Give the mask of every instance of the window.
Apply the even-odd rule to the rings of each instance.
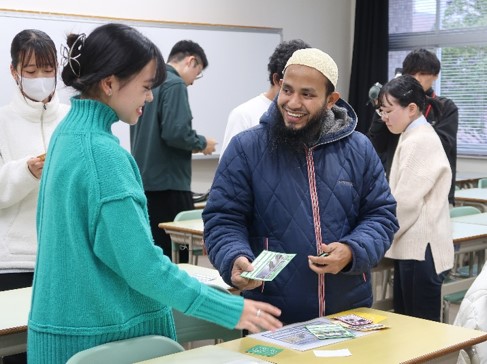
[[[389,77],[393,78],[396,67],[401,67],[403,59],[410,50],[421,47],[435,52],[441,62],[442,67],[439,78],[434,87],[437,94],[451,98],[459,108],[459,128],[457,137],[458,155],[474,155],[487,156],[487,0],[389,0]]]

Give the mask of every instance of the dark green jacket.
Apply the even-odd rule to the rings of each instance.
[[[146,105],[137,124],[130,128],[131,151],[137,163],[141,173],[145,191],[161,191],[168,190],[191,191],[191,161],[192,151],[205,149],[206,145],[205,137],[196,133],[192,128],[192,115],[188,99],[187,87],[183,80],[172,66],[167,65],[167,80],[160,86],[153,90],[154,101]]]

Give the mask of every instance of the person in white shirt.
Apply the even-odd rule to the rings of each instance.
[[[11,63],[10,68],[13,79],[17,85],[10,103],[0,108],[0,291],[31,286],[37,250],[36,225],[36,211],[39,186],[43,168],[45,155],[52,132],[69,109],[68,105],[60,104],[56,91],[56,78],[58,67],[56,47],[51,38],[44,32],[34,29],[26,29],[16,35],[11,44]]]
[[[241,104],[232,110],[229,115],[220,154],[220,159],[232,138],[240,132],[259,124],[261,116],[265,113],[278,93],[280,88],[280,81],[283,76],[283,70],[288,60],[297,49],[310,48],[310,45],[299,39],[287,41],[282,42],[278,45],[269,59],[268,68],[270,85],[268,90],[249,100]]]
[[[427,101],[427,96],[420,83],[412,75],[403,75],[388,82],[380,91],[378,113],[391,133],[400,135],[391,168],[389,180],[392,193],[397,202],[397,217],[400,227],[391,246],[385,256],[394,260],[393,306],[394,312],[440,322],[441,304],[441,286],[448,271],[453,265],[454,255],[449,213],[448,195],[450,188],[452,174],[449,162],[438,135],[423,115]],[[437,107],[435,100],[430,99],[431,107]]]

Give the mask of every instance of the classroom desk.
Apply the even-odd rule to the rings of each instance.
[[[303,352],[290,349],[286,349],[271,358],[248,354],[248,362],[255,358],[278,364],[334,363],[347,364],[361,363],[381,363],[385,364],[394,363],[423,363],[427,362],[442,363],[455,363],[458,353],[462,349],[469,351],[472,345],[487,341],[487,333],[450,325],[368,308],[361,308],[352,311],[358,314],[362,312],[387,317],[382,323],[390,328],[339,343],[320,347],[318,350],[330,350],[349,349],[352,355],[347,357],[317,358],[311,349]],[[201,348],[144,361],[143,364],[185,363],[184,358],[190,356],[195,357],[198,350],[205,351],[204,363],[225,363],[229,361],[211,361],[211,352],[204,348]],[[278,346],[248,337],[225,342],[217,345],[235,352],[244,353],[250,348],[256,345],[265,345]]]
[[[187,263],[181,263],[177,265],[181,269],[185,271],[190,275],[196,278],[202,282],[207,284],[211,286],[216,286],[223,289],[230,291],[237,291],[234,287],[230,286],[224,282],[223,278],[221,277],[216,269],[199,266]]]
[[[478,187],[478,183],[479,179],[483,178],[487,178],[487,173],[469,172],[457,172],[456,175],[455,183],[459,188],[463,189],[470,188],[474,188]]]
[[[203,247],[203,230],[204,228],[202,219],[196,219],[194,220],[190,220],[167,222],[159,223],[158,227],[165,230],[166,234],[170,235],[172,241],[176,244],[188,246],[188,261],[193,262],[194,249]],[[179,263],[180,259],[179,254],[179,249],[172,250],[172,261],[175,263]]]
[[[485,251],[487,247],[487,225],[479,225],[471,223],[461,222],[455,221],[456,218],[452,220],[453,240],[455,247],[455,254],[472,253],[476,254],[478,261],[478,272],[480,272],[485,262]],[[444,295],[461,291],[468,289],[475,279],[476,277],[473,273],[473,261],[469,268],[469,277],[467,278],[457,279],[444,283],[442,287],[442,294]]]
[[[451,223],[452,229],[453,241],[455,249],[455,254],[474,253],[477,259],[478,271],[481,270],[485,262],[485,251],[487,247],[487,223],[483,225],[462,221],[457,221],[457,218],[453,218]],[[387,258],[383,258],[378,266],[372,269],[373,292],[374,298],[373,307],[382,310],[393,310],[391,279],[393,275],[393,260]],[[466,290],[470,287],[476,277],[473,273],[473,261],[469,266],[469,276],[465,278],[450,280],[442,285],[442,294],[445,295]],[[486,219],[487,214],[482,214]],[[470,215],[474,217],[479,215]]]
[[[470,189],[456,190],[455,193],[455,200],[456,204],[460,205],[469,205],[474,206],[480,208],[482,212],[487,212],[487,188],[468,188]]]
[[[2,356],[12,355],[26,351],[27,332],[27,323],[31,300],[31,287],[0,292],[0,363]]]
[[[0,292],[0,364],[2,356],[15,354],[26,351],[27,335],[27,324],[31,301],[32,287],[23,288]],[[215,269],[187,264],[178,264],[178,267],[186,271],[189,275],[193,276],[206,284],[220,287],[231,291],[234,289],[226,284]]]

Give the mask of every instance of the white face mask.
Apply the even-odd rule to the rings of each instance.
[[[23,93],[31,99],[37,101],[42,101],[49,97],[53,93],[55,89],[55,77],[43,78],[27,78],[23,77],[21,80],[20,86]]]

